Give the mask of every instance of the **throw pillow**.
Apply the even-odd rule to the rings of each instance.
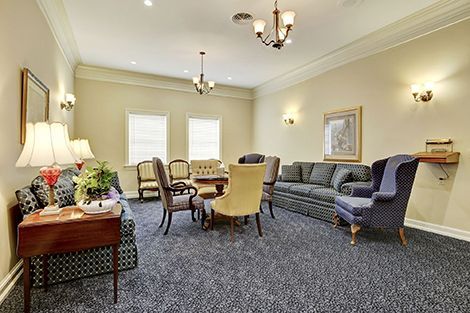
[[[75,193],[74,182],[69,178],[61,175],[58,180],[54,187],[55,198],[56,202],[59,207],[63,207],[73,205],[75,205],[75,201],[74,194]],[[49,193],[49,187],[44,180],[42,176],[37,176],[31,183],[32,190],[38,199],[42,207],[49,205],[48,195]]]
[[[282,168],[282,181],[287,182],[301,182],[301,166],[299,165],[283,165]]]
[[[122,188],[121,188],[119,179],[118,174],[117,172],[112,173],[114,174],[111,180],[111,186],[115,188],[119,193],[120,194],[124,193],[123,192]]]
[[[352,181],[352,173],[351,171],[347,169],[342,168],[337,170],[336,170],[332,178],[331,183],[331,184],[336,191],[341,192],[341,189],[342,185],[351,181]]]
[[[313,162],[297,162],[299,161],[295,162],[294,161],[293,165],[299,165],[301,166],[302,180],[303,183],[309,183],[309,181],[314,164]]]
[[[332,163],[315,163],[309,181],[310,184],[313,184],[326,186],[330,186],[331,180],[332,177],[336,167],[336,164]]]
[[[24,188],[16,191],[16,195],[22,215],[24,216],[28,215],[37,210],[41,208],[36,198],[30,189],[31,188]]]

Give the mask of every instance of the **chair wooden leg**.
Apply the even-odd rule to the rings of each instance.
[[[204,229],[206,218],[207,218],[205,209],[200,210],[202,211],[201,214],[201,225],[202,229],[207,230],[205,229]]]
[[[230,216],[230,239],[232,243],[234,240],[234,217],[232,216]]]
[[[139,197],[140,202],[143,203],[143,191],[139,189],[138,191]]]
[[[199,209],[197,211],[197,220],[200,220],[201,216],[201,213]]]
[[[246,226],[248,223],[248,217],[250,216],[246,215],[244,217],[244,222]]]
[[[356,234],[360,231],[361,227],[361,226],[357,224],[353,224],[351,225],[351,229],[352,237],[351,244],[354,245],[356,244]]]
[[[196,220],[194,215],[195,211],[196,210],[191,210],[191,217],[193,222],[197,221]]]
[[[406,238],[405,235],[405,231],[403,227],[400,227],[398,231],[400,240],[402,245],[405,246],[407,246],[408,243]]]
[[[160,223],[159,227],[160,229],[163,225],[166,217],[166,210],[167,209],[163,208],[163,214],[161,223]]]
[[[270,213],[272,218],[275,219],[275,217],[273,213],[273,209],[272,200],[268,201],[268,202]]]
[[[339,215],[335,212],[333,215],[333,227],[336,228],[339,224]]]
[[[260,237],[264,236],[262,234],[262,230],[261,226],[259,213],[256,213],[256,220],[258,232]]]
[[[172,212],[168,212],[168,223],[166,229],[164,233],[164,235],[167,235],[171,224],[172,218]]]
[[[260,212],[264,214],[264,213],[261,203],[260,206]]]
[[[213,230],[214,224],[215,211],[211,208],[211,216],[210,225],[210,229]]]

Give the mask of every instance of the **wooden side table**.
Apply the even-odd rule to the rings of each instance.
[[[84,214],[80,208],[74,207],[64,208],[60,215],[44,216],[39,216],[39,211],[28,216],[18,225],[18,234],[17,253],[19,257],[23,258],[24,274],[23,272],[24,286],[24,312],[30,312],[30,258],[34,256],[44,255],[43,261],[44,283],[45,288],[47,289],[47,277],[48,273],[47,266],[48,255],[70,252],[75,252],[105,246],[112,246],[113,252],[114,286],[114,303],[117,303],[118,273],[118,250],[120,241],[121,205],[117,204],[111,212],[95,215],[90,215]]]

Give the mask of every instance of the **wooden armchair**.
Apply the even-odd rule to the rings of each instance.
[[[143,197],[144,191],[156,191],[159,195],[159,190],[157,180],[154,174],[153,168],[152,161],[148,160],[149,161],[143,161],[137,164],[137,174],[138,188],[139,200],[143,203]]]
[[[190,166],[188,162],[182,159],[176,159],[171,161],[168,165],[169,169],[169,173],[170,183],[172,184],[178,182],[182,182],[186,185],[191,185],[190,172]]]
[[[274,190],[274,186],[276,182],[278,176],[280,164],[280,158],[275,156],[269,156],[264,159],[266,166],[266,170],[264,178],[263,187],[262,201],[268,202],[270,213],[272,218],[275,218],[272,207],[272,197]]]

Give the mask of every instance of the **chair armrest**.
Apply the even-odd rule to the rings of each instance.
[[[178,188],[178,186],[184,187],[185,185],[186,187],[186,183],[182,181],[177,182],[169,185],[171,186],[169,187]]]
[[[373,186],[357,185],[353,185],[352,188],[351,197],[371,198],[375,190],[371,187]]]
[[[385,202],[392,201],[395,197],[396,194],[393,192],[374,192],[372,196],[372,199],[375,201],[381,201]]]
[[[263,185],[270,186],[275,185],[276,182],[263,182]]]

